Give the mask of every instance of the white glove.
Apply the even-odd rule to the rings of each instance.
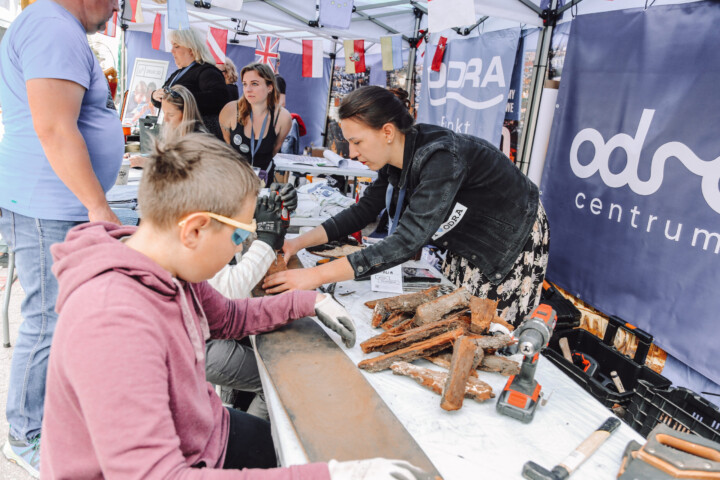
[[[382,458],[374,458],[374,459],[340,462],[331,460],[328,464],[331,480],[433,480],[434,476],[426,473],[420,469],[405,461],[401,460],[393,460]]]
[[[315,305],[315,311],[318,318],[323,324],[335,332],[339,334],[342,339],[344,344],[349,348],[354,346],[356,338],[356,331],[355,326],[348,312],[328,295],[325,298]]]

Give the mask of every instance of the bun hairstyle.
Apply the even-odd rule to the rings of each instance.
[[[143,218],[158,227],[168,229],[176,225],[184,216],[195,212],[208,211],[229,217],[235,217],[249,198],[254,201],[259,190],[260,182],[247,161],[241,158],[233,148],[209,134],[191,133],[183,137],[175,135],[156,141],[146,164],[138,192],[138,202],[143,214]]]
[[[406,134],[411,130],[414,120],[408,109],[409,105],[408,93],[401,89],[394,89],[390,90],[377,86],[366,86],[357,89],[344,97],[339,109],[340,120],[352,118],[365,124],[371,128],[378,130],[387,123],[392,123],[401,133]]]
[[[403,89],[398,87],[399,88],[391,88],[387,90],[392,93],[399,99],[400,99],[407,109],[410,110],[411,104],[409,99],[409,95],[407,91]]]

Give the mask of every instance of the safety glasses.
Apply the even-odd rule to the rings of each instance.
[[[257,225],[255,219],[253,219],[251,224],[245,224],[221,215],[209,212],[197,212],[190,214],[177,224],[182,227],[189,219],[196,215],[205,215],[220,222],[236,228],[232,236],[232,240],[235,245],[240,245],[248,238],[250,234],[256,232]]]

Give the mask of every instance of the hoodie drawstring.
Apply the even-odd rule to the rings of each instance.
[[[200,305],[191,286],[190,289],[196,312],[198,312],[202,334],[205,338],[201,341],[191,313],[187,298],[185,294],[183,285],[174,277],[173,282],[177,287],[180,294],[180,303],[184,325],[192,344],[198,362],[204,361],[205,355],[205,340],[209,338],[209,329],[206,316],[201,308],[196,307]]]

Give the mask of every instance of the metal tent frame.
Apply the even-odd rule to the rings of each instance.
[[[236,43],[254,46],[253,35],[272,34],[289,42],[281,42],[280,51],[301,52],[302,39],[322,39],[325,53],[333,62],[342,47],[338,39],[366,39],[366,53],[380,53],[379,39],[382,35],[401,34],[410,49],[407,89],[414,102],[415,78],[415,55],[421,30],[427,30],[427,0],[355,0],[350,28],[346,30],[327,28],[319,24],[319,0],[245,0],[240,10],[212,7],[211,0],[195,3],[209,5],[211,8],[197,8],[192,0],[187,0],[190,25],[203,29],[209,26],[226,29],[241,37]],[[602,0],[568,0],[558,9],[559,0],[549,0],[549,8],[540,9],[541,0],[474,0],[478,18],[473,24],[442,33],[450,39],[471,34],[478,26],[486,24],[488,19],[505,23],[497,28],[506,28],[511,25],[535,26],[541,28],[531,82],[527,108],[523,119],[524,125],[518,147],[518,166],[527,174],[537,124],[541,95],[548,68],[548,56],[554,27],[565,12],[583,2],[583,11],[576,13],[581,14],[646,6],[646,0],[628,0],[612,3]],[[140,0],[146,17],[142,24],[123,25],[123,29],[151,32],[154,13],[166,10],[161,0]],[[689,3],[697,0],[655,0],[655,4]],[[126,63],[123,57],[121,64],[121,82],[125,84]]]

